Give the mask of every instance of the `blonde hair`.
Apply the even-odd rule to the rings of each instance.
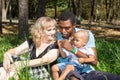
[[[53,26],[57,26],[57,22],[55,21],[56,20],[49,17],[41,17],[40,18],[39,17],[35,23],[33,23],[35,24],[31,26],[29,30],[30,30],[30,34],[32,35],[33,39],[34,42],[36,38],[37,39],[38,39],[38,37],[41,42],[41,37],[43,33],[41,32],[46,28],[48,28]]]
[[[89,39],[89,34],[88,30],[80,29],[82,30],[78,30],[75,34],[75,35],[79,35],[84,42],[85,43],[87,43]]]

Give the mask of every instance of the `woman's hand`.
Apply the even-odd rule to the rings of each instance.
[[[4,54],[3,62],[3,66],[7,73],[8,71],[9,73],[10,67],[11,66],[10,63],[9,55],[8,54]]]

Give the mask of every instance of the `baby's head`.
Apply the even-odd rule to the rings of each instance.
[[[80,30],[74,33],[73,36],[73,41],[74,45],[78,48],[80,48],[86,45],[89,39],[89,34],[87,30],[82,30],[84,29]]]

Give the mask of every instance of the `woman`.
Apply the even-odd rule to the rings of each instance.
[[[42,66],[41,68],[41,65],[46,65],[50,63],[52,63],[57,59],[58,55],[58,51],[57,47],[55,33],[56,35],[56,26],[57,24],[55,20],[49,17],[40,17],[35,23],[34,25],[30,27],[30,34],[31,32],[32,39],[30,39],[24,42],[20,45],[19,46],[9,50],[4,54],[3,65],[4,66],[0,68],[0,80],[6,80],[10,77],[12,76],[13,78],[13,75],[16,79],[18,78],[15,74],[17,71],[18,70],[22,68],[29,67],[29,70],[31,78],[35,80],[35,78],[40,79],[45,79],[49,80],[50,78],[48,77],[50,77],[48,72],[47,71],[46,67]],[[12,58],[12,56],[16,55],[20,55],[24,53],[25,53],[28,52],[28,58],[29,58],[28,60],[16,61],[14,62]],[[42,72],[46,72],[45,73],[45,76],[44,73],[40,73]]]

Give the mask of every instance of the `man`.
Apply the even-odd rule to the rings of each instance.
[[[71,39],[73,33],[79,30],[80,30],[80,28],[76,28],[76,19],[74,14],[68,11],[66,11],[62,13],[59,17],[58,22],[59,28],[59,32],[57,34],[57,39],[59,40],[63,40],[64,38],[64,41],[62,45],[62,47],[63,47],[67,50],[71,51],[71,53],[74,49],[69,42],[69,39]],[[115,78],[111,80],[119,80],[118,77],[113,75],[114,74],[100,72],[96,71],[93,71],[89,73],[81,74],[81,75],[74,71],[72,71],[67,75],[69,76],[71,80],[80,80],[79,76],[83,75],[81,76],[84,77],[85,80],[97,80],[95,79],[100,80],[105,80],[104,76],[98,76],[98,74],[107,76],[108,78],[108,80],[109,80],[109,76],[111,79],[110,75],[111,76]],[[89,40],[87,44],[86,45],[87,47],[91,47],[93,49],[95,56],[95,60],[92,62],[87,64],[90,64],[94,66],[96,65],[98,61],[97,56],[96,50],[94,37],[92,33],[90,33],[92,32],[88,30],[90,38],[89,36]],[[79,57],[89,57],[83,53],[79,51],[77,55]]]
[[[76,28],[76,19],[74,14],[68,11],[64,11],[66,12],[63,12],[60,16],[58,20],[59,29],[60,33],[58,31],[57,36],[57,38],[58,40],[67,39],[63,46],[64,47],[68,49],[70,51],[74,50],[73,49],[73,47],[69,44],[67,40],[71,38],[72,34],[77,31],[81,29],[80,28]],[[96,60],[90,64],[95,65],[97,64],[97,57],[95,45],[95,42],[93,34],[92,35],[91,31],[89,31],[89,37],[90,35],[88,43],[85,45],[88,47],[92,47],[93,50],[96,57]],[[88,57],[85,55],[81,52],[79,52],[79,56],[82,57]]]

